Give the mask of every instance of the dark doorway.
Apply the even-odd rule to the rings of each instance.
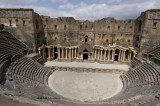
[[[48,48],[45,48],[46,59],[47,57],[48,59]]]
[[[119,49],[116,49],[115,52],[115,54],[119,54]]]
[[[114,61],[118,61],[119,49],[116,49],[115,52]]]
[[[118,55],[115,55],[114,60],[114,61],[118,61]]]
[[[0,30],[3,30],[4,28],[4,24],[1,24],[0,26]]]
[[[88,60],[88,54],[83,54],[83,60]]]
[[[57,47],[54,47],[54,59],[57,59],[58,57],[58,52]]]
[[[88,50],[84,50],[83,53],[83,60],[88,60]]]
[[[89,41],[88,40],[88,36],[85,36],[85,42]]]

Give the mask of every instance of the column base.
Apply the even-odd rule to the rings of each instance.
[[[47,58],[47,61],[51,61],[53,59],[51,58]]]

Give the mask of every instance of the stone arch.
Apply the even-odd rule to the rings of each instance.
[[[85,36],[85,43],[89,42],[88,41],[88,36]]]

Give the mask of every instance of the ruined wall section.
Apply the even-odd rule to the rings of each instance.
[[[143,12],[140,17],[137,18],[136,23],[137,21],[136,25],[140,27],[138,28],[137,28],[136,32],[137,38],[134,38],[137,40],[138,38],[138,41],[134,41],[138,43],[138,47],[137,45],[135,46],[139,48],[139,55],[144,54],[146,54],[149,49],[153,47],[153,46],[157,44],[156,43],[160,41],[160,29],[159,31],[160,25],[160,10],[148,10],[144,12]]]
[[[101,20],[97,20],[95,23],[95,36],[96,34],[95,40],[95,44],[98,45],[102,45],[106,46],[116,44],[116,45],[132,47],[133,45],[134,28],[135,24],[134,20],[116,20],[112,18],[105,18]]]
[[[40,42],[35,39],[37,35],[37,33],[42,32],[43,28],[40,27],[42,26],[39,26],[39,27],[41,31],[37,30],[36,29],[36,25],[35,27],[36,22],[35,21],[36,19],[40,20],[41,17],[36,13],[35,13],[33,9],[0,9],[0,23],[5,25],[5,30],[7,30],[11,33],[19,40],[25,44],[29,49],[30,47],[30,50],[36,51],[36,48],[41,46],[43,42],[41,40]],[[42,25],[42,20],[41,23],[38,24],[41,25]],[[44,36],[44,35],[45,34],[41,35]],[[39,44],[36,43],[38,42]],[[44,37],[43,38],[44,40]]]
[[[78,29],[74,26],[78,26],[75,24],[78,24],[74,18],[70,17],[65,18],[61,17],[60,17],[56,19],[48,17],[43,17],[43,21],[45,28],[44,26],[45,35],[47,40],[47,44],[50,45],[57,45],[59,44],[63,46],[73,46],[77,45],[78,40],[79,40],[77,35],[79,35],[79,34],[76,30]]]
[[[94,21],[88,20],[75,20],[74,18],[70,17],[62,17],[51,19],[53,18],[47,17],[42,17],[43,21],[45,24],[45,35],[47,38],[47,44],[50,45],[57,45],[55,44],[65,45],[80,46],[86,44],[90,45],[93,47],[94,45],[107,46],[115,44],[119,45],[124,46],[132,47],[133,45],[134,28],[135,24],[134,20],[116,20],[113,18],[106,18],[99,20]],[[85,42],[85,39],[87,39],[87,42]]]
[[[37,48],[43,45],[44,44],[46,44],[46,41],[44,31],[43,21],[41,17],[40,18],[39,14],[35,13],[33,15],[33,24],[34,32],[33,36],[34,34],[35,44],[36,48]]]
[[[18,39],[22,42],[26,44],[29,48],[33,48],[35,47],[33,35],[32,35],[34,30],[33,28],[33,24],[30,23],[33,23],[33,10],[31,9],[16,9],[18,10],[12,9],[14,10],[10,9],[1,9],[0,12],[0,21],[1,19],[0,23],[5,25],[6,28],[5,29],[9,31],[11,33]]]

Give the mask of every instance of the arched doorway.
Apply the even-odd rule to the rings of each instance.
[[[83,60],[88,60],[88,50],[84,50],[83,53]]]
[[[58,57],[58,52],[57,47],[54,47],[54,59],[57,59]]]
[[[114,61],[118,61],[119,51],[119,49],[116,49],[115,52]]]

